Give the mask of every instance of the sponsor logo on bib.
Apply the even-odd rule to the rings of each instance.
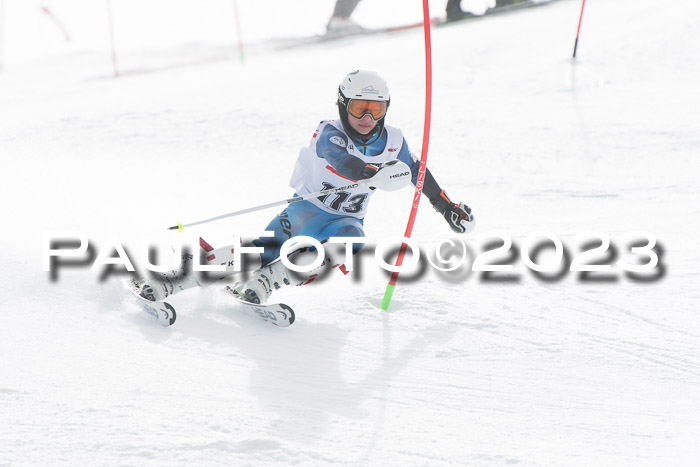
[[[340,147],[345,148],[346,146],[345,140],[342,138],[338,136],[333,136],[328,140],[334,144]]]

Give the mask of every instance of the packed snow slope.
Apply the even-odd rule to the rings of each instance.
[[[354,278],[334,272],[313,286],[281,290],[272,297],[295,307],[298,322],[284,330],[245,314],[214,286],[172,297],[179,318],[172,328],[160,328],[125,293],[125,274],[90,270],[91,260],[77,267],[59,267],[55,279],[41,269],[44,239],[54,231],[83,231],[95,253],[111,254],[116,240],[142,268],[142,238],[170,238],[164,228],[291,196],[287,182],[300,147],[307,144],[319,120],[334,117],[336,85],[352,68],[374,68],[386,77],[393,95],[387,123],[402,128],[412,150],[421,151],[424,105],[423,31],[360,37],[280,51],[258,42],[241,65],[236,50],[207,62],[209,45],[134,49],[122,53],[122,76],[114,80],[102,50],[8,64],[0,75],[1,246],[0,355],[0,465],[696,465],[700,456],[700,257],[697,232],[700,227],[698,53],[700,4],[692,1],[611,0],[587,3],[576,63],[570,60],[580,7],[579,1],[565,0],[526,11],[433,29],[433,115],[428,166],[451,196],[472,206],[479,223],[467,242],[477,254],[497,230],[514,240],[513,274],[490,281],[467,267],[439,275],[429,264],[422,275],[399,282],[389,312],[378,309],[388,275],[375,265],[370,245]],[[519,254],[527,235],[545,230],[561,239],[572,257],[594,229],[611,239],[617,251],[590,260],[614,265],[608,274],[586,277],[567,271],[554,278],[535,277]],[[413,191],[376,193],[364,225],[372,242],[403,234]],[[614,262],[626,255],[621,236],[640,229],[656,236],[660,263],[646,280],[626,275]],[[262,231],[276,209],[186,230],[181,238],[204,237],[217,247],[232,242],[232,232]],[[413,236],[422,247],[449,226],[423,199]],[[322,29],[329,6],[293,12],[286,22],[310,18]],[[369,0],[357,8],[357,21],[376,20]],[[375,3],[406,10],[407,1]]]

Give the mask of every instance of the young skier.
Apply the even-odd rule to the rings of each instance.
[[[401,131],[385,124],[385,116],[390,103],[389,90],[384,79],[374,71],[356,70],[345,76],[339,86],[337,103],[340,119],[321,122],[314,133],[310,145],[301,150],[289,184],[299,196],[332,188],[346,186],[355,181],[373,178],[382,168],[382,164],[397,159],[410,167],[414,186],[417,180],[420,162],[410,151]],[[279,259],[281,245],[291,237],[309,236],[323,242],[332,237],[364,237],[363,221],[374,187],[363,185],[352,189],[291,204],[271,221],[265,230],[273,232],[274,236],[255,239],[253,245],[265,248],[261,255],[248,255],[250,270],[256,269],[247,282],[235,284],[234,289],[244,301],[264,304],[274,290],[293,282],[290,272]],[[473,228],[474,218],[469,207],[462,203],[454,203],[440,187],[430,172],[426,170],[423,192],[437,211],[444,217],[453,231],[463,234]],[[184,274],[162,275],[156,279],[145,279],[136,283],[142,297],[154,301],[192,287],[201,285],[193,273],[186,273],[187,267],[184,263],[181,268]],[[229,274],[233,273],[231,245],[207,252],[207,261],[211,264],[226,264]],[[360,250],[360,245],[354,244],[353,254]]]

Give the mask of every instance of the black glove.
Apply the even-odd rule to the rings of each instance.
[[[343,175],[348,176],[354,180],[361,180],[373,177],[381,167],[381,164],[366,163],[361,159],[357,157],[350,157],[348,161],[341,167],[338,169],[344,169],[348,171],[347,175],[342,171]]]
[[[381,163],[371,163],[367,164],[362,168],[361,173],[362,176],[357,180],[364,179],[368,179],[374,177],[379,171],[385,167],[394,165],[398,163],[398,159],[394,159]]]
[[[378,172],[381,167],[381,164],[374,164],[370,163],[365,165],[360,172],[360,177],[356,180],[368,179],[373,177]]]
[[[442,190],[439,195],[432,203],[435,209],[443,215],[452,230],[458,233],[465,233],[469,232],[474,228],[475,220],[470,207],[463,203],[454,203],[448,198],[446,193]]]
[[[450,204],[443,214],[450,226],[452,230],[458,233],[466,233],[470,231],[474,228],[474,217],[471,213],[471,208],[463,203],[458,204],[450,203]]]

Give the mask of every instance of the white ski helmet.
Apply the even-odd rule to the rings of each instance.
[[[380,135],[384,127],[384,121],[385,115],[390,103],[390,95],[388,87],[385,80],[376,72],[368,70],[355,70],[344,77],[339,86],[338,91],[338,99],[337,103],[339,111],[340,118],[344,128],[349,135],[357,139],[368,140],[376,134]],[[377,126],[367,135],[362,135],[355,131],[348,123],[348,105],[351,100],[382,102],[386,104],[381,107],[381,117],[368,111],[377,122]],[[363,115],[355,116],[360,119]]]

